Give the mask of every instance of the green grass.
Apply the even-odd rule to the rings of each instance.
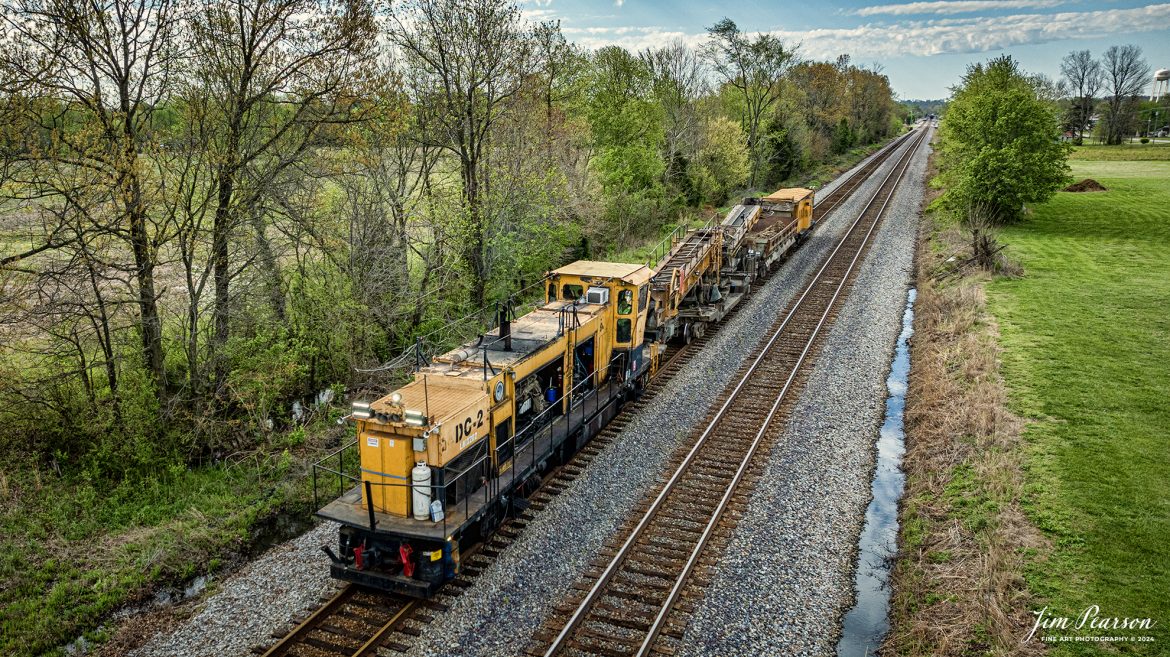
[[[100,626],[112,612],[151,595],[157,585],[179,585],[196,575],[214,571],[232,554],[248,554],[266,520],[283,511],[308,521],[311,483],[295,465],[297,459],[275,447],[270,458],[188,470],[177,466],[148,480],[119,485],[111,489],[94,487],[82,477],[64,481],[52,473],[24,467],[19,476],[0,471],[0,655],[62,655],[62,646],[83,635],[92,641],[105,638]]]
[[[1073,149],[1070,159],[1074,161],[1137,161],[1170,160],[1170,143],[1132,144],[1124,143],[1119,145],[1093,145],[1087,144]]]
[[[1088,605],[1100,605],[1101,616],[1153,618],[1155,644],[1058,644],[1054,654],[1170,654],[1170,184],[1170,161],[1121,161],[1120,154],[1156,152],[1152,147],[1081,147],[1071,165],[1074,179],[1094,178],[1110,190],[1103,193],[1060,193],[1023,224],[1005,229],[1000,237],[1027,272],[1020,280],[997,280],[988,286],[989,306],[1000,322],[1003,369],[1014,411],[1034,420],[1027,428],[1028,514],[1053,542],[1051,559],[1032,565],[1028,584],[1056,616],[1078,616]],[[1088,634],[1125,634],[1121,631],[1084,631]],[[1156,153],[1170,155],[1170,148],[1158,147]],[[1110,161],[1081,159],[1091,154]]]

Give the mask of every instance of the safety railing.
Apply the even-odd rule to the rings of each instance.
[[[508,486],[509,491],[516,487],[518,477],[527,476],[526,471],[548,458],[559,444],[554,439],[560,427],[564,437],[571,435],[572,431],[590,421],[612,398],[601,399],[599,393],[601,388],[592,384],[593,375],[580,381],[569,391],[567,408],[560,415],[555,412],[562,410],[559,405],[550,406],[539,414],[523,428],[496,448],[497,462],[502,463],[510,459],[512,464],[508,471],[511,476]],[[610,371],[625,371],[628,360],[627,353],[619,353],[608,364]],[[527,465],[522,468],[518,465],[526,450],[528,457]],[[542,444],[546,446],[538,455],[537,449]]]
[[[321,480],[337,481],[337,497],[359,485],[368,510],[368,525],[372,532],[377,526],[373,498],[375,486],[404,488],[412,512],[414,491],[429,488],[429,501],[440,500],[443,514],[441,519],[433,522],[442,523],[443,537],[454,527],[448,524],[453,511],[463,510],[461,521],[466,521],[491,503],[501,492],[502,477],[493,465],[491,450],[456,474],[445,469],[443,483],[433,483],[428,486],[411,483],[364,481],[360,475],[360,464],[351,470],[347,465],[350,452],[357,453],[358,442],[354,439],[313,464],[311,473],[315,508],[320,508]],[[555,403],[540,413],[522,429],[496,447],[494,464],[511,460],[506,474],[509,491],[515,488],[518,476],[527,476],[528,471],[547,459],[560,444],[555,439],[559,428],[564,438],[590,420],[611,400],[612,395],[601,400],[593,373],[571,389],[560,401],[568,398],[567,404]],[[612,358],[607,365],[611,371],[625,372],[629,356],[623,352]],[[523,467],[517,467],[525,450],[529,459]],[[456,492],[454,505],[448,502],[450,491]]]
[[[685,242],[688,235],[692,233],[709,235],[720,228],[718,216],[713,216],[699,228],[691,229],[685,224],[681,225],[674,230],[654,248],[646,262],[647,267],[652,270],[665,260],[669,260],[674,254],[677,247]],[[699,254],[687,259],[685,267],[691,267],[700,259]]]
[[[344,444],[318,461],[311,465],[311,475],[314,504],[314,508],[320,508],[320,478],[322,474],[328,476],[331,482],[335,476],[337,483],[337,493],[330,497],[340,497],[351,487],[360,483],[360,477],[356,475],[360,470],[360,462],[357,447],[357,440],[355,439]],[[352,470],[354,474],[347,473],[346,460],[347,454],[352,457],[350,460],[354,466]],[[335,458],[338,466],[334,469],[326,464],[331,464]]]
[[[497,478],[491,475],[491,452],[486,450],[484,455],[441,484],[433,483],[429,485],[391,482],[373,482],[340,470],[335,470],[323,463],[336,458],[343,462],[345,451],[357,448],[356,439],[312,466],[312,474],[315,506],[320,508],[319,491],[319,476],[338,477],[340,495],[353,486],[359,486],[367,508],[369,530],[375,531],[378,523],[373,498],[375,487],[403,488],[413,512],[413,493],[421,489],[429,489],[428,510],[431,501],[441,500],[443,513],[442,518],[433,522],[441,523],[443,537],[448,534],[448,518],[453,511],[462,510],[465,519],[487,505],[495,497],[496,491],[492,486]],[[454,504],[448,503],[448,491],[459,491],[463,486],[464,495],[458,496]],[[349,487],[344,486],[349,481]]]

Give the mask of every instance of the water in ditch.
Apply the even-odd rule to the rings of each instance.
[[[904,449],[904,430],[903,417],[910,365],[909,340],[913,333],[914,304],[917,290],[909,289],[900,333],[887,383],[887,397],[884,419],[876,445],[877,461],[872,487],[872,500],[866,511],[865,522],[859,543],[859,556],[855,580],[856,603],[844,618],[842,635],[837,648],[838,657],[863,657],[876,654],[889,629],[890,573],[895,555],[898,529],[898,503],[904,488],[904,476],[901,466]]]

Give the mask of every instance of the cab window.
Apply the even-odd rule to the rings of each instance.
[[[617,301],[618,299],[617,309],[619,314],[630,314],[633,309],[633,291],[624,289],[618,292]]]
[[[566,300],[573,300],[581,298],[584,293],[584,289],[582,285],[573,285],[567,284],[562,287],[562,298]]]
[[[647,305],[648,295],[648,286],[644,285],[639,288],[639,292],[638,309],[640,313],[645,310]]]
[[[620,343],[627,343],[631,341],[632,335],[632,321],[629,319],[618,319],[616,326],[616,341]]]
[[[555,283],[550,283],[548,287],[548,300],[553,301],[557,299],[557,289]]]

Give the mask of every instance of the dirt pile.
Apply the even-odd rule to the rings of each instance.
[[[1092,179],[1086,179],[1068,186],[1062,191],[1071,192],[1103,192],[1108,190],[1103,185]]]

